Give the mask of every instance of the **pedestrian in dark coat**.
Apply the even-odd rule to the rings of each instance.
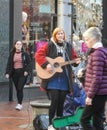
[[[15,42],[9,56],[6,68],[6,75],[5,73],[6,78],[12,78],[13,81],[16,89],[18,103],[16,107],[14,107],[18,110],[21,110],[22,108],[23,93],[23,89],[27,79],[27,77],[31,70],[31,62],[30,57],[27,52],[24,52],[22,48],[22,42],[18,40],[18,41]]]

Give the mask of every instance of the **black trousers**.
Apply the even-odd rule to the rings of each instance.
[[[23,96],[23,90],[26,80],[26,78],[28,77],[24,76],[24,72],[23,69],[17,69],[13,71],[13,76],[12,77],[16,90],[17,96],[18,104],[22,104]]]
[[[92,105],[86,105],[86,106],[82,114],[81,119],[81,124],[83,128],[83,130],[104,130],[103,124],[104,118],[103,120],[102,113],[103,115],[105,108],[104,110],[105,106],[105,103],[107,98],[106,94],[105,96],[103,95],[98,95],[94,97],[92,103]]]
[[[63,107],[66,95],[68,92],[68,91],[54,90],[50,90],[49,92],[51,100],[51,104],[49,110],[49,124],[52,124],[52,119],[53,119],[55,115],[59,117],[63,116]]]

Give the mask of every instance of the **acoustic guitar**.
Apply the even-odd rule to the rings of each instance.
[[[36,65],[37,75],[42,79],[48,79],[55,75],[55,73],[59,73],[63,72],[63,69],[61,67],[66,65],[76,63],[76,59],[69,61],[64,61],[63,57],[58,57],[54,59],[50,58],[51,57],[46,57],[49,63],[51,64],[53,68],[53,72],[51,73],[49,73],[46,69],[42,68],[37,62]]]

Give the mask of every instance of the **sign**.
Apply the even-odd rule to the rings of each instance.
[[[51,13],[51,9],[50,5],[40,5],[39,8],[39,13]]]

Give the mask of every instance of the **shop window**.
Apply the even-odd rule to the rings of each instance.
[[[32,61],[33,61],[33,69],[35,69],[35,61],[34,57],[35,51],[41,47],[43,45],[47,43],[51,36],[52,31],[53,19],[53,15],[55,12],[55,1],[51,0],[23,0],[23,5],[22,9],[25,14],[25,18],[27,13],[27,19],[25,19],[22,23],[22,38],[23,42],[27,44],[28,48],[28,52],[30,53]]]
[[[28,33],[25,39],[23,40],[26,40],[28,42],[33,42],[33,41],[37,42],[39,40],[44,39],[48,40],[50,37],[52,29],[52,14],[56,13],[55,12],[55,1],[51,0],[23,0],[23,11],[27,13],[28,17],[26,21],[23,23],[28,29]]]

